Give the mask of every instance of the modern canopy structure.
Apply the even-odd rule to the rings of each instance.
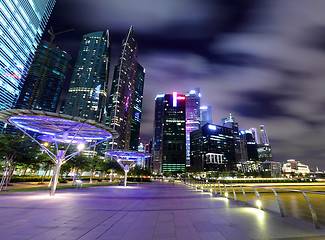
[[[14,125],[37,143],[49,156],[56,166],[54,175],[53,176],[53,183],[51,188],[50,195],[54,196],[57,184],[61,166],[73,157],[84,150],[95,146],[111,138],[114,139],[118,137],[118,133],[114,130],[104,125],[98,123],[94,121],[56,113],[35,110],[19,109],[10,109],[6,110],[0,111],[0,120],[8,124]],[[71,145],[81,144],[89,145],[82,149],[78,149],[73,153],[67,155],[67,152]],[[56,149],[56,154],[52,152],[42,144],[38,140],[55,143]],[[63,144],[67,145],[64,150],[59,150],[59,144]]]
[[[111,150],[113,151],[106,151],[105,154],[108,155],[109,155],[116,160],[123,169],[125,174],[124,175],[124,186],[126,186],[127,180],[127,173],[135,166],[137,162],[144,159],[148,157],[150,157],[150,155],[141,152],[131,151],[115,150],[117,151]]]

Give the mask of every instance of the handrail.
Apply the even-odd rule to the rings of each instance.
[[[262,209],[261,204],[262,200],[259,193],[257,189],[267,189],[271,190],[274,194],[277,201],[281,217],[284,217],[284,212],[282,203],[278,195],[277,191],[287,191],[291,192],[302,193],[305,199],[310,211],[316,229],[320,228],[317,215],[306,193],[314,194],[318,194],[325,195],[325,192],[304,191],[300,190],[273,187],[261,186],[250,185],[236,184],[230,184],[214,183],[209,183],[204,181],[196,180],[193,185],[190,180],[189,185],[194,187],[201,188],[204,192],[204,189],[212,194],[217,198],[218,193],[217,192],[217,184],[219,188],[219,196],[229,198],[228,190],[227,187],[231,187],[233,192],[233,197],[236,202],[237,200],[236,191],[234,187],[240,187],[244,197],[245,203],[248,204],[246,194],[244,188],[251,188],[254,190],[257,200],[258,209]],[[223,186],[225,191],[223,196],[220,184],[224,185]],[[214,192],[213,189],[213,184],[214,186]]]

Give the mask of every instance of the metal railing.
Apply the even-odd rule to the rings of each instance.
[[[274,187],[257,186],[241,184],[233,184],[209,183],[201,180],[189,180],[184,183],[198,190],[209,192],[215,196],[218,196],[232,199],[243,202],[247,205],[254,206],[260,209],[266,209],[278,212],[281,217],[288,216],[299,218],[313,222],[316,228],[319,229],[321,225],[325,225],[325,209],[324,205],[325,197],[325,193],[321,192],[306,191],[290,189],[286,188]]]

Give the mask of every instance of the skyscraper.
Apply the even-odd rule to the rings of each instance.
[[[109,32],[108,31],[103,31],[95,32],[84,35],[81,44],[74,70],[63,112],[66,114],[96,121],[104,124],[104,113],[106,104],[108,79],[110,62],[110,51]]]
[[[61,92],[63,83],[65,79],[69,64],[71,60],[71,56],[54,45],[51,46],[49,42],[45,41],[41,41],[37,49],[29,70],[25,78],[25,82],[15,108],[24,109],[33,109],[54,112],[56,111],[57,106]]]
[[[145,69],[139,64],[138,64],[135,77],[134,97],[133,104],[133,109],[131,127],[130,148],[130,150],[136,150],[138,147],[140,131],[141,115],[142,111],[143,93],[144,85]]]
[[[199,88],[191,90],[185,94],[186,98],[186,166],[190,167],[190,132],[191,132],[200,128],[200,98],[201,96]]]
[[[138,63],[137,56],[137,44],[134,33],[133,27],[131,26],[126,36],[122,42],[122,48],[120,57],[117,65],[115,69],[108,103],[107,120],[106,124],[118,132],[120,136],[117,140],[112,141],[108,144],[112,144],[107,148],[114,149],[137,149],[140,127],[142,107],[143,90],[145,71],[143,67]]]
[[[200,116],[201,122],[200,120],[200,125],[203,126],[208,123],[212,123],[212,115],[211,106],[201,106],[200,109]]]
[[[190,133],[191,147],[191,169],[197,171],[209,171],[234,170],[236,166],[235,141],[233,134],[233,129],[225,126],[221,126],[212,124],[206,124],[199,129],[194,131]]]
[[[160,172],[162,173],[168,171],[184,171],[186,166],[186,137],[185,124],[186,120],[185,103],[185,95],[179,95],[176,91],[172,94],[164,94],[156,96],[155,123],[155,130],[154,147],[155,151],[158,151],[159,162]],[[160,149],[158,150],[159,145],[160,145]],[[154,159],[154,165],[156,160]]]
[[[18,98],[23,85],[25,76],[32,60],[35,51],[40,40],[42,34],[55,3],[55,0],[44,0],[40,1],[32,0],[26,1],[6,0],[0,2],[0,57],[0,110],[2,110],[14,107]]]
[[[162,132],[164,111],[164,100],[165,94],[158,94],[155,99],[155,109],[154,124],[154,128],[153,149],[153,172],[158,173],[159,173],[160,169],[161,155]]]
[[[240,162],[242,159],[241,152],[241,142],[239,134],[239,129],[238,124],[233,117],[231,113],[230,113],[228,118],[223,118],[221,119],[222,125],[233,129],[233,133],[234,143],[235,150],[236,162]]]

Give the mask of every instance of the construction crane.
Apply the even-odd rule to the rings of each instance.
[[[38,95],[35,99],[35,95],[38,87],[41,81],[41,76],[47,72],[43,70],[45,65],[50,59],[48,59],[49,52],[52,47],[53,42],[56,36],[58,35],[72,31],[76,30],[73,28],[63,31],[56,33],[55,34],[52,27],[49,28],[48,33],[51,35],[49,47],[46,52],[38,73],[37,78],[34,85],[33,90],[29,99],[27,109],[31,109],[33,102],[39,98],[40,96]],[[45,77],[47,76],[42,76]]]

